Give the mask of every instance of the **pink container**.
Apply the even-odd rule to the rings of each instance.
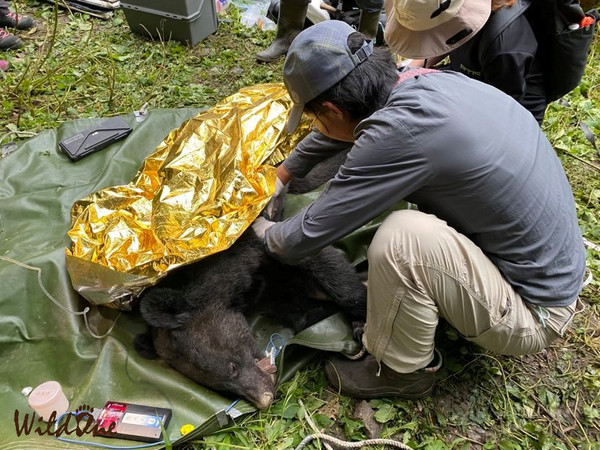
[[[44,421],[48,421],[53,411],[56,411],[56,419],[68,411],[69,405],[68,400],[63,392],[60,384],[56,381],[47,381],[38,386],[29,394],[28,403],[34,410]]]

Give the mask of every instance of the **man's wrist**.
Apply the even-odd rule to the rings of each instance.
[[[277,167],[277,178],[284,186],[288,184],[294,177],[294,176],[285,166],[285,162],[284,162]]]
[[[266,233],[275,223],[259,215],[254,221],[251,226],[252,229],[259,239],[266,241]]]

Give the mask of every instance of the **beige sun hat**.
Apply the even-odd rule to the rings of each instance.
[[[463,44],[474,36],[483,26],[489,18],[491,11],[491,0],[385,0],[385,9],[387,16],[387,20],[385,28],[385,40],[393,51],[406,58],[420,59],[444,55]]]

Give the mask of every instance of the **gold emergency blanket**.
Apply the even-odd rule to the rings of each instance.
[[[131,300],[145,288],[154,284],[170,270],[228,248],[255,219],[273,194],[276,176],[274,164],[280,162],[309,131],[311,125],[306,119],[294,135],[287,134],[286,121],[292,103],[283,84],[267,84],[244,88],[208,110],[185,122],[171,133],[144,162],[131,184],[106,188],[74,204],[71,211],[71,229],[68,234],[72,242],[72,249],[66,249],[68,271],[74,288],[92,304],[130,309]]]

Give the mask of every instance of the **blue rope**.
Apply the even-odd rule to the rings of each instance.
[[[71,439],[68,439],[57,436],[55,436],[57,440],[70,443],[95,447],[110,449],[135,449],[155,447],[155,446],[164,445],[165,441],[158,441],[154,443],[137,445],[131,446],[115,446],[97,443],[92,442],[88,441],[79,441]],[[60,415],[55,422],[55,432],[60,422],[65,415],[71,414],[76,417],[79,413],[71,411],[72,412],[67,412]]]
[[[273,359],[276,358],[285,345],[285,338],[281,334],[277,333],[273,333],[270,337],[269,341],[266,347],[266,354],[272,356]],[[279,345],[277,345],[276,341],[279,341]]]
[[[160,445],[164,445],[164,441],[159,441],[155,443],[131,446],[115,446],[85,441],[79,441],[56,436],[56,439],[65,442],[102,448],[111,449],[135,449],[148,448]],[[273,361],[276,358],[285,345],[285,339],[280,333],[273,333],[270,337],[265,350],[266,354],[270,356]],[[227,415],[231,409],[242,399],[240,397],[234,401],[224,410]],[[66,412],[59,416],[54,425],[57,427],[64,416],[68,414],[78,414],[75,412]]]
[[[234,401],[226,408],[225,413],[228,414],[231,409],[242,399],[240,398],[239,398]]]

